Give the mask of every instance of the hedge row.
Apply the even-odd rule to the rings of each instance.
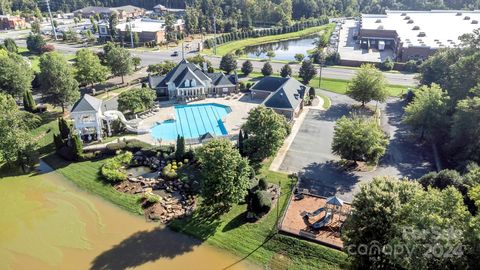
[[[278,35],[293,32],[301,31],[307,28],[319,26],[328,23],[328,18],[322,18],[320,19],[313,19],[300,22],[296,23],[291,26],[275,27],[266,29],[255,30],[241,31],[237,31],[224,34],[220,35],[215,38],[211,38],[204,41],[204,48],[210,48],[214,47],[215,43],[218,45],[232,41],[241,40],[243,39],[260,37],[274,35]]]

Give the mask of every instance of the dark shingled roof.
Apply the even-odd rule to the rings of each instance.
[[[306,86],[301,83],[297,80],[293,78],[284,78],[287,80],[276,90],[271,91],[273,92],[263,103],[266,107],[282,109],[296,109],[300,104],[304,97],[306,90]]]
[[[94,111],[96,112],[100,111],[102,104],[103,103],[101,99],[96,98],[87,94],[85,94],[82,98],[75,103],[71,110],[71,112],[81,112]]]
[[[232,78],[234,81],[235,77],[231,77],[235,75],[228,75],[228,77],[223,73],[209,73],[206,75],[212,79],[212,84],[215,86],[226,86],[230,87],[235,86],[233,82],[232,83]]]
[[[254,85],[252,86],[250,90],[259,90],[273,92],[280,88],[280,86],[284,84],[288,79],[289,78],[275,77],[265,77],[259,81]]]
[[[187,61],[188,60],[183,59],[179,64],[164,76],[151,76],[150,82],[156,82],[151,85],[153,88],[160,87],[167,87],[167,83],[172,82],[174,83],[177,88],[186,79],[186,75],[190,79],[194,79],[197,81],[197,85],[203,85],[203,81],[212,80],[196,65]],[[202,83],[198,82],[202,80]]]

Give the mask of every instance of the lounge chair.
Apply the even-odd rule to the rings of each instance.
[[[321,213],[325,211],[325,208],[323,207],[320,208],[311,213],[310,212],[306,212],[305,215],[306,216],[310,218],[310,217],[314,217],[319,215]]]
[[[324,218],[314,223],[311,227],[314,229],[320,229],[325,226],[331,222],[333,215],[331,211],[327,212]]]

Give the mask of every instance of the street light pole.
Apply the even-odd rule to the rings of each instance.
[[[55,26],[53,19],[49,2],[49,0],[46,0],[47,9],[48,11],[51,22],[52,29],[54,36],[55,40],[58,40],[57,34]]]
[[[319,89],[321,89],[322,73],[323,64],[321,60],[320,62],[319,75]]]
[[[216,18],[214,14],[213,18],[213,22],[214,34],[214,55],[216,55],[217,49],[216,31]]]

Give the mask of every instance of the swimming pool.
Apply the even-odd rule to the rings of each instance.
[[[169,140],[176,140],[178,135],[188,139],[193,138],[198,138],[208,133],[217,136],[224,136],[228,134],[226,129],[222,120],[225,116],[231,112],[231,108],[223,105],[212,103],[206,104],[180,105],[175,106],[175,120],[169,120],[159,123],[152,128],[151,131],[152,136],[156,139]]]

